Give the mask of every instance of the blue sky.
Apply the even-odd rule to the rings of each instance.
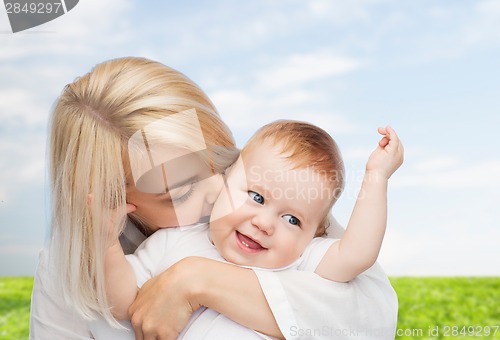
[[[379,260],[389,275],[500,275],[500,214],[498,194],[500,183],[500,1],[403,1],[387,0],[343,1],[312,0],[308,1],[184,1],[82,0],[74,9],[56,20],[24,32],[12,34],[4,8],[0,11],[0,275],[32,275],[49,226],[49,207],[46,168],[46,147],[48,118],[53,104],[64,85],[105,59],[133,55],[158,60],[185,73],[207,92],[232,130],[240,147],[260,125],[281,118],[301,119],[320,125],[337,140],[346,161],[348,180],[345,192],[333,212],[345,226],[352,209],[366,160],[378,139],[376,128],[390,123],[398,132],[406,148],[406,162],[390,181],[388,230]]]

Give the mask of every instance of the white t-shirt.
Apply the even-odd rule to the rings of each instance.
[[[311,272],[293,270],[277,271],[279,272],[254,270],[258,278],[269,305],[284,336],[288,339],[348,339],[357,334],[357,339],[394,339],[397,319],[397,297],[387,277],[377,264],[348,283],[338,283],[323,279]],[[50,260],[47,247],[40,254],[32,295],[30,326],[30,339],[96,339],[94,332],[99,332],[62,300],[60,292],[56,289],[54,279],[58,271]],[[146,238],[132,225],[128,225],[121,239],[126,238],[132,243],[139,244]],[[226,339],[225,335],[230,335],[225,330],[221,330],[218,339]],[[194,320],[191,327],[198,321]]]
[[[189,256],[196,256],[214,259],[219,261],[226,262],[211,241],[209,233],[209,227],[207,223],[198,223],[198,224],[182,227],[160,229],[140,245],[134,254],[127,255],[126,257],[133,269],[137,279],[138,288],[142,286],[145,282],[151,278],[158,275],[180,260]],[[283,268],[269,269],[272,271],[279,271],[291,269],[314,271],[330,246],[337,239],[323,238],[315,238],[307,247],[302,256],[291,264]],[[259,270],[259,268],[249,268]]]
[[[184,258],[190,256],[199,256],[225,262],[210,239],[208,223],[199,223],[194,225],[175,228],[160,229],[140,245],[135,253],[126,256],[135,273],[138,287],[141,287],[149,279],[160,274],[174,264]],[[214,311],[204,308],[200,308],[193,315],[184,331],[179,335],[178,339],[189,340],[214,339],[220,339],[222,333],[226,339],[270,339],[272,338],[247,328]],[[284,268],[272,269],[272,271],[291,270],[307,270],[314,271],[329,247],[336,240],[332,239],[318,238],[313,240],[304,252],[303,256]],[[114,330],[102,320],[97,323],[98,327],[92,325],[94,335],[104,339],[104,335],[109,338],[115,338],[126,339],[125,330]],[[128,328],[129,338],[133,339],[134,334],[130,324],[121,323]]]

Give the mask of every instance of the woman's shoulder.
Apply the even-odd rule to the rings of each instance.
[[[34,279],[31,304],[30,319],[30,339],[91,339],[92,337],[86,320],[75,311],[63,298],[60,289],[58,289],[56,272],[54,269],[55,263],[51,260],[49,247],[46,247],[39,252],[39,260]]]

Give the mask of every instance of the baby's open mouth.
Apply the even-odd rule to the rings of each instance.
[[[237,231],[236,232],[236,237],[238,246],[243,250],[250,253],[255,253],[267,249],[263,247],[257,241]]]

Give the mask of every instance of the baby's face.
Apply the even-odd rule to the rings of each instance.
[[[216,202],[212,211],[210,229],[213,242],[223,257],[228,261],[242,265],[266,268],[280,268],[292,263],[301,255],[314,236],[318,226],[327,212],[331,196],[331,191],[322,177],[311,168],[303,169],[294,169],[284,156],[279,154],[279,149],[266,142],[243,154],[228,172],[226,184]]]

